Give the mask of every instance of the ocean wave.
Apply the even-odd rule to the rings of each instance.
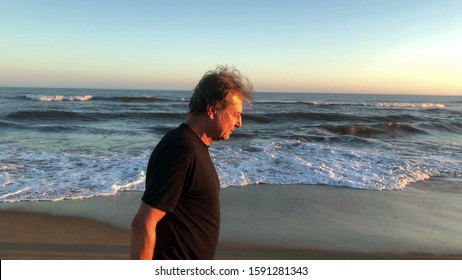
[[[442,132],[447,133],[447,132],[451,133],[462,134],[462,122],[437,122],[435,123],[425,123],[418,125],[421,127],[431,132]]]
[[[2,121],[0,121],[0,128],[18,128],[22,127],[21,125],[14,123]]]
[[[445,104],[433,103],[419,103],[399,102],[379,102],[372,105],[379,107],[401,108],[415,108],[434,109],[445,109],[446,105]]]
[[[243,111],[243,128],[234,131],[231,142],[215,144],[209,147],[223,186],[265,183],[276,184],[325,184],[375,190],[391,190],[405,188],[407,184],[435,176],[462,177],[462,161],[460,139],[462,128],[460,105],[448,98],[368,96],[322,96],[304,95],[290,96],[282,94],[270,96],[262,101],[258,100]],[[26,90],[1,94],[0,107],[0,173],[0,201],[72,199],[100,195],[110,195],[122,190],[142,190],[145,166],[152,148],[163,135],[183,121],[187,115],[187,94],[152,91],[46,89]],[[93,96],[85,102],[71,98]],[[270,98],[282,100],[274,102]]]
[[[63,120],[83,120],[88,121],[97,120],[99,114],[91,113],[82,113],[69,111],[49,110],[35,110],[31,111],[17,111],[6,116],[10,119],[21,120],[36,121]]]
[[[6,116],[10,119],[32,121],[52,121],[50,120],[61,121],[71,120],[78,121],[103,121],[117,119],[124,119],[131,120],[129,119],[144,120],[162,119],[183,120],[187,114],[180,113],[156,112],[126,112],[114,113],[110,112],[102,113],[93,113],[54,110],[34,110],[30,111],[17,111]]]
[[[354,102],[345,102],[323,101],[306,101],[276,100],[272,101],[268,100],[262,101],[256,101],[255,104],[294,105],[304,105],[316,107],[322,107],[345,106],[375,107],[398,108],[402,109],[409,108],[437,109],[445,109],[446,105],[441,103],[423,102],[360,102],[362,101]]]
[[[149,151],[138,154],[107,152],[98,154],[81,151],[70,152],[34,151],[23,149],[16,145],[2,145],[0,151],[0,157],[5,164],[0,164],[0,202],[33,201],[44,200],[55,201],[65,199],[74,199],[105,195],[112,195],[121,190],[143,190],[145,164],[148,159]]]
[[[93,99],[95,100],[100,100],[116,102],[121,102],[126,103],[137,102],[148,103],[152,102],[169,101],[169,99],[165,98],[158,97],[152,96],[116,96],[106,97],[98,96]]]
[[[163,97],[143,95],[144,96],[120,96],[88,95],[50,95],[30,94],[22,96],[26,99],[39,101],[46,102],[74,101],[106,101],[110,102],[133,103],[140,103],[163,102],[185,102],[190,100],[185,98],[171,97]]]
[[[393,150],[369,149],[365,150],[358,147],[337,146],[322,142],[305,142],[291,139],[282,141],[265,141],[228,144],[218,144],[211,146],[210,151],[221,181],[221,187],[238,186],[252,184],[322,184],[372,190],[395,190],[404,188],[410,183],[428,179],[435,176],[462,177],[462,159],[455,157],[452,150],[443,155],[434,155],[421,153],[407,156]],[[122,150],[111,152],[106,151],[96,153],[76,149],[72,152],[36,151],[26,149],[14,144],[2,144],[0,151],[1,162],[0,167],[0,202],[36,200],[53,200],[70,199],[113,194],[118,191],[143,190],[145,176],[144,172],[151,150],[147,149],[132,154]]]
[[[242,186],[250,184],[322,184],[372,190],[396,190],[405,188],[409,183],[416,182],[439,176],[446,177],[462,177],[462,163],[455,164],[454,160],[437,156],[423,155],[407,156],[387,151],[366,151],[354,148],[340,147],[335,147],[321,143],[306,143],[290,140],[277,143],[273,142],[255,143],[246,148],[221,147],[220,149],[212,148],[211,152],[214,158],[221,181],[222,187],[233,186]],[[243,158],[246,160],[237,160]]]
[[[363,119],[356,116],[338,113],[323,113],[301,112],[283,112],[279,113],[253,114],[244,114],[243,117],[246,120],[259,123],[283,122],[290,121],[294,122],[297,121],[311,121],[309,120],[337,121],[350,119],[358,120]]]
[[[397,137],[401,135],[414,134],[429,134],[425,131],[417,128],[412,125],[408,124],[404,124],[396,122],[390,122],[392,123],[381,124],[373,126],[355,125],[344,125],[329,127],[325,127],[326,130],[332,133],[339,135],[351,135],[360,137],[371,138],[379,137],[380,138],[388,137],[393,138]]]
[[[53,95],[49,96],[45,95],[26,95],[25,98],[28,99],[41,101],[45,102],[62,101],[88,101],[94,98],[92,95],[73,96]]]
[[[338,136],[326,135],[307,135],[295,134],[287,137],[288,140],[300,142],[305,143],[314,143],[337,144],[335,143],[344,144],[368,145],[372,144],[371,141],[366,138],[362,138],[357,136],[351,135],[342,135]]]
[[[79,135],[88,135],[119,136],[123,136],[126,138],[131,137],[135,137],[142,134],[142,132],[138,131],[118,129],[108,128],[102,128],[94,127],[87,125],[41,125],[43,124],[35,125],[33,124],[31,125],[24,126],[20,128],[30,131],[35,131],[43,133],[65,133],[68,135],[72,134]]]
[[[367,115],[363,116],[356,114],[336,113],[332,112],[326,113],[304,112],[283,112],[279,113],[253,114],[244,114],[243,119],[253,122],[260,123],[294,122],[299,122],[303,123],[307,121],[346,122],[363,122],[367,123],[374,122],[401,122],[422,121],[426,118],[408,114],[384,115]]]
[[[303,101],[283,100],[263,100],[261,101],[255,101],[252,103],[257,104],[272,104],[279,105],[277,104],[286,105],[293,105],[295,104],[313,106],[323,106],[342,105],[346,105],[346,103],[337,102],[317,101]]]

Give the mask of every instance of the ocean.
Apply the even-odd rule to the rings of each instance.
[[[360,189],[398,191],[415,182],[441,177],[462,182],[462,96],[425,96],[403,95],[272,93],[257,93],[254,103],[244,107],[243,128],[235,130],[230,140],[212,144],[210,150],[223,188],[256,184],[274,184],[327,185]],[[0,88],[0,202],[35,201],[52,201],[110,195],[123,191],[144,191],[145,169],[152,150],[165,133],[179,125],[187,116],[190,91],[84,89]]]

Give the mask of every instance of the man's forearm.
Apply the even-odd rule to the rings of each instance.
[[[152,260],[154,254],[154,250],[155,242],[156,238],[155,233],[151,233],[132,227],[131,246],[130,259],[139,259]]]

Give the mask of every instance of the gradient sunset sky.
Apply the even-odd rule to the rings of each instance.
[[[233,65],[251,79],[256,91],[335,93],[389,93],[462,95],[462,0],[442,0],[314,1],[183,1],[49,0],[0,0],[0,86],[112,88],[191,90],[205,72],[219,64]]]

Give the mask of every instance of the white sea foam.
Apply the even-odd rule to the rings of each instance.
[[[259,144],[260,152],[249,152],[245,149],[235,149],[227,146],[220,149],[213,149],[214,156],[222,186],[256,184],[264,183],[273,184],[322,184],[374,190],[391,190],[404,188],[407,184],[428,179],[433,176],[462,176],[462,167],[458,165],[453,165],[441,159],[435,157],[425,158],[400,156],[382,152],[367,152],[350,148],[333,147],[316,143],[304,143],[293,141],[283,141],[285,142]]]
[[[92,95],[74,96],[69,96],[57,95],[53,96],[39,95],[26,95],[27,99],[43,101],[49,102],[56,101],[88,101],[92,99],[93,97]]]
[[[348,101],[339,102],[327,101],[296,101],[278,100],[273,101],[263,101],[259,103],[264,104],[273,104],[275,103],[284,105],[299,104],[304,104],[316,106],[328,106],[332,105],[337,106],[347,106],[351,105],[353,106],[358,105],[372,107],[402,108],[400,109],[411,108],[436,109],[445,109],[446,105],[441,103],[423,102],[370,102],[352,103]]]
[[[0,171],[0,201],[6,202],[21,201],[51,200],[72,199],[103,195],[114,194],[119,190],[141,190],[143,186],[145,165],[147,161],[148,153],[138,155],[118,153],[111,153],[95,155],[84,152],[75,153],[35,152],[5,145],[0,153],[0,158],[10,163],[3,165]]]
[[[0,199],[5,199],[11,196],[17,195],[27,191],[31,188],[26,187],[21,189],[20,189],[14,192],[11,192],[0,196]]]
[[[307,143],[289,140],[275,143],[271,141],[239,145],[227,143],[213,145],[210,150],[219,175],[222,187],[267,183],[272,184],[322,184],[374,190],[390,190],[401,189],[410,183],[425,180],[435,176],[445,176],[462,177],[462,165],[457,159],[453,162],[448,161],[447,157],[427,156],[404,156],[386,152],[361,150],[348,147],[334,147],[320,143]],[[144,190],[145,170],[150,151],[146,150],[140,154],[116,153],[90,154],[83,151],[72,153],[34,152],[10,145],[3,145],[0,156],[5,162],[0,167],[0,201],[7,202],[30,200],[52,200],[71,199],[114,194],[119,191],[136,190]]]
[[[146,179],[145,172],[141,170],[140,174],[139,178],[138,178],[135,180],[124,184],[121,182],[117,182],[119,183],[112,186],[112,189],[117,192],[118,191],[131,190],[139,186],[145,182],[145,177]],[[118,184],[122,184],[121,183],[124,185],[118,185]]]
[[[374,104],[378,107],[383,107],[402,108],[417,108],[436,109],[445,109],[446,105],[445,104],[431,103],[421,103],[393,102],[381,102]]]

